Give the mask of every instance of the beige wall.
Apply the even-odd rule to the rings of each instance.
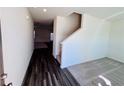
[[[33,24],[32,20],[26,8],[0,8],[1,16],[1,24],[2,36],[3,48],[3,52],[4,70],[6,74],[7,72],[8,76],[6,80],[6,84],[12,82],[14,86],[15,85],[21,85],[22,82],[26,71],[33,51]],[[26,17],[26,16],[29,16],[28,20]]]

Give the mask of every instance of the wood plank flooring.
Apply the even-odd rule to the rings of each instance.
[[[29,66],[27,71],[22,85],[25,86],[79,86],[79,84],[69,72],[67,69],[61,69],[58,63],[57,62],[56,58],[55,60],[54,57],[50,54],[48,49],[35,49],[30,62]]]

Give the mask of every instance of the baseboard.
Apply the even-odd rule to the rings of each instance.
[[[124,62],[121,61],[117,59],[110,57],[105,57],[111,60],[116,61],[122,63],[124,63]]]
[[[122,63],[124,63],[124,62],[117,60],[113,58],[107,57],[103,57],[99,58],[87,61],[84,61],[77,64],[72,65],[70,66],[78,65],[82,63],[84,63],[96,61],[104,58],[108,58],[108,59]],[[65,67],[60,67],[63,68],[67,68]],[[70,67],[69,65],[68,67]]]
[[[78,64],[74,64],[66,66],[61,65],[61,68],[64,68],[72,66],[81,64],[82,63],[92,62],[98,60],[105,58],[108,58],[106,57],[101,57],[99,58],[93,59],[85,61],[80,61],[76,63]]]

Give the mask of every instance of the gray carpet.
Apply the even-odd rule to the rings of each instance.
[[[98,76],[101,75],[107,78],[112,84],[112,86],[123,86],[124,84],[124,63],[119,62],[111,59],[109,58],[104,58],[90,62],[83,63],[72,66],[71,66],[67,68],[69,71],[75,78],[79,83],[80,85],[85,86],[97,86],[99,82],[103,85],[106,85],[104,81],[99,78]]]

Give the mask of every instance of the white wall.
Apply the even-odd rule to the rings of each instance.
[[[80,27],[80,15],[74,13],[66,17],[57,16],[54,21],[54,38],[53,43],[54,45],[53,50],[53,54],[56,59],[56,55],[58,55],[60,50],[59,51],[60,47],[60,43],[65,39],[72,33]]]
[[[97,18],[86,14],[85,13],[82,19],[82,25],[81,29],[80,29],[74,34],[73,35],[63,42],[62,47],[63,45],[62,52],[63,50],[62,55],[62,62],[61,66],[62,68],[65,67],[70,66],[76,64],[82,63],[84,62],[93,60],[98,59],[104,57],[108,56],[107,55],[108,47],[109,33],[110,27],[110,23],[108,22]]]
[[[108,57],[112,58],[119,61],[124,62],[124,20],[122,20],[120,21],[112,22],[111,27],[111,31],[109,37],[109,53]]]
[[[0,8],[1,16],[1,26],[2,34],[3,50],[3,54],[4,68],[4,72],[8,74],[7,81],[6,79],[6,84],[12,82],[14,86],[15,85],[21,85],[22,82],[28,66],[33,50],[33,25],[32,20],[26,8]],[[26,16],[29,16],[30,18],[28,19],[26,19]]]

